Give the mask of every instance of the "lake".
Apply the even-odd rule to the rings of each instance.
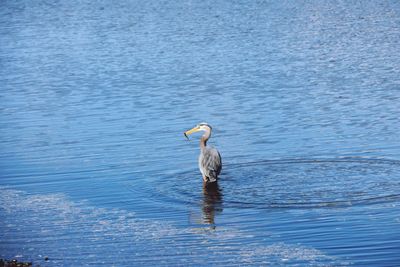
[[[0,258],[28,261],[41,266],[374,266],[399,266],[400,257],[400,1],[119,1],[99,0],[43,1],[3,0],[0,7]],[[194,134],[188,142],[182,133],[204,120],[214,127],[209,144],[218,148],[222,156],[223,168],[218,184],[204,188],[197,164],[200,134]]]

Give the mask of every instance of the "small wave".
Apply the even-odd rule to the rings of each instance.
[[[344,207],[358,205],[370,205],[400,200],[400,161],[388,159],[381,159],[348,157],[346,158],[305,158],[265,160],[241,163],[231,163],[225,164],[219,183],[221,194],[221,201],[224,207],[247,208],[247,207],[267,209],[278,208],[290,209],[299,208],[303,209],[316,208]],[[169,202],[175,205],[184,204],[197,204],[205,199],[197,169],[176,173],[170,177],[163,177],[153,180],[148,189],[155,199]]]

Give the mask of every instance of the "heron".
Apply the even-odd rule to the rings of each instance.
[[[204,133],[200,140],[200,150],[201,150],[198,161],[201,174],[202,174],[203,180],[206,184],[216,182],[221,171],[222,167],[222,163],[220,154],[216,148],[207,146],[207,142],[211,136],[212,127],[208,124],[203,122],[197,125],[193,128],[185,132],[184,134],[187,139],[189,139],[188,136],[189,135],[196,132],[203,131]]]

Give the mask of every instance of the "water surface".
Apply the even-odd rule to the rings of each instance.
[[[330,2],[311,1],[256,1],[249,3],[238,1],[119,1],[6,1],[0,3],[0,226],[0,257],[32,261],[43,266],[149,266],[199,266],[203,265],[226,266],[294,265],[299,266],[396,266],[400,261],[400,125],[398,116],[400,108],[400,4],[395,1]],[[224,165],[218,186],[204,188],[197,167],[198,148],[197,135],[188,143],[182,133],[202,121],[208,122],[214,129],[210,143],[220,150]]]

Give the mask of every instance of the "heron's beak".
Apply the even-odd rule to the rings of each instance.
[[[196,132],[200,131],[200,128],[196,126],[197,127],[192,128],[192,129],[185,132],[184,131],[184,135],[189,141],[188,135],[189,135]]]

